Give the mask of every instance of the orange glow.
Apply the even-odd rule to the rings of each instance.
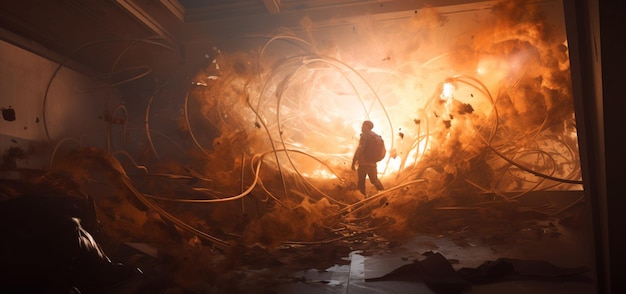
[[[361,121],[368,119],[375,123],[374,131],[382,135],[387,144],[388,155],[379,165],[380,179],[392,190],[414,180],[428,180],[428,186],[419,186],[417,194],[431,194],[445,187],[445,178],[458,178],[472,184],[471,189],[496,192],[547,187],[551,189],[581,189],[577,145],[570,135],[573,130],[573,108],[568,67],[563,67],[567,52],[562,45],[566,43],[563,23],[554,24],[538,16],[563,12],[558,5],[526,6],[524,2],[503,2],[488,10],[455,11],[453,7],[429,8],[384,21],[363,18],[348,26],[342,25],[274,35],[261,42],[255,37],[234,51],[214,49],[212,64],[194,78],[188,99],[199,101],[209,124],[219,132],[212,146],[198,146],[211,156],[214,151],[223,159],[251,158],[256,154],[276,153],[264,157],[265,164],[260,170],[264,190],[279,199],[283,194],[304,195],[318,194],[323,197],[343,198],[333,188],[355,182],[355,175],[349,170],[352,154],[357,146]],[[472,164],[481,157],[490,171],[475,172]],[[395,193],[395,197],[417,197],[415,195]],[[270,180],[277,174],[282,174],[283,181]],[[203,172],[208,175],[216,172],[214,166]],[[476,179],[471,173],[487,176]]]
[[[236,44],[206,52],[207,66],[191,80],[179,126],[191,143],[168,154],[158,154],[177,141],[156,144],[149,140],[149,149],[162,161],[146,169],[174,174],[166,180],[178,180],[176,173],[183,173],[197,180],[191,190],[204,193],[205,199],[192,199],[169,191],[163,180],[151,183],[161,195],[145,196],[151,192],[133,190],[148,207],[155,199],[191,203],[217,203],[244,201],[251,197],[273,205],[261,213],[243,233],[243,240],[253,243],[272,235],[265,245],[274,246],[282,241],[315,240],[328,237],[329,228],[335,228],[347,214],[381,196],[397,202],[381,214],[396,221],[388,232],[412,231],[407,221],[421,201],[461,194],[524,192],[535,189],[582,190],[566,38],[561,5],[557,0],[528,5],[525,1],[509,1],[490,5],[429,8],[373,18],[365,17],[331,25],[308,26],[301,31],[283,31],[263,38],[238,36]],[[363,119],[374,121],[374,131],[382,135],[387,145],[388,155],[377,166],[386,190],[367,199],[362,199],[356,190],[356,173],[349,168]],[[232,226],[228,213],[240,213],[238,202],[233,209],[215,209],[211,215],[216,223]],[[289,230],[275,232],[277,224],[288,224]],[[147,126],[149,139],[154,131]]]

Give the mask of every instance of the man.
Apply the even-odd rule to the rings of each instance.
[[[356,168],[357,163],[358,165],[358,190],[366,197],[365,178],[369,177],[371,183],[375,186],[378,191],[385,190],[377,175],[377,160],[375,159],[376,155],[372,153],[372,149],[371,147],[374,143],[375,136],[379,136],[371,130],[374,128],[373,122],[366,120],[362,124],[359,144],[354,154],[351,167],[354,171]]]

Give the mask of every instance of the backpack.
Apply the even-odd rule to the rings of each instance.
[[[368,145],[369,157],[375,162],[381,161],[385,156],[386,154],[386,149],[385,144],[383,139],[380,135],[376,134],[373,134]]]

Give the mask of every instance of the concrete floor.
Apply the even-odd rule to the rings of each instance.
[[[223,254],[192,247],[178,246],[180,257],[170,254],[169,258],[155,258],[158,247],[148,246],[149,251],[140,246],[127,246],[134,251],[122,254],[113,250],[105,250],[114,261],[140,268],[146,273],[137,284],[129,285],[106,293],[233,293],[224,291],[224,284],[230,283],[235,284],[232,288],[246,294],[335,293],[443,293],[435,291],[420,279],[391,279],[383,281],[369,281],[369,279],[381,277],[403,266],[423,261],[428,253],[437,253],[444,257],[453,272],[465,268],[476,268],[486,262],[506,258],[533,261],[545,261],[559,268],[588,268],[583,281],[568,279],[544,281],[533,279],[500,281],[481,285],[473,284],[462,293],[530,293],[534,294],[555,293],[596,294],[594,248],[590,232],[583,225],[585,218],[579,216],[578,226],[563,226],[564,218],[555,218],[531,220],[527,229],[516,229],[507,222],[508,218],[497,219],[506,223],[507,232],[489,231],[489,236],[477,229],[471,236],[469,231],[452,231],[443,226],[436,236],[422,235],[392,246],[384,245],[389,243],[370,232],[317,248],[290,248],[270,254],[264,249],[247,248],[241,254],[246,256],[232,274],[224,272],[225,279],[211,279],[217,272],[208,271],[204,269],[219,266]],[[175,280],[171,272],[184,269],[183,264],[193,269],[184,273],[196,274],[202,284],[200,289],[217,289],[213,291],[197,291],[185,292],[180,282],[164,283],[165,278]],[[427,221],[438,229],[437,222],[444,219],[439,216]],[[2,177],[14,180],[19,174],[6,172]],[[552,202],[547,195],[538,195],[537,199],[547,203]],[[172,262],[190,256],[184,263]],[[149,289],[149,292],[139,292],[132,289]],[[138,251],[142,253],[143,258],[137,258]],[[202,252],[209,254],[203,258]],[[475,227],[482,226],[476,222]]]
[[[437,252],[455,262],[451,263],[455,270],[462,268],[474,268],[487,261],[492,261],[502,257],[530,260],[543,260],[562,268],[588,267],[590,271],[588,277],[593,280],[593,261],[587,244],[575,241],[576,236],[570,236],[566,234],[558,238],[546,238],[530,242],[496,246],[492,245],[487,246],[476,243],[466,247],[460,247],[447,238],[419,237],[404,245],[400,252],[386,252],[366,257],[357,251],[345,258],[350,261],[349,265],[338,265],[322,270],[311,269],[311,270],[293,274],[302,277],[302,282],[279,285],[274,289],[276,294],[337,293],[367,294],[372,293],[438,293],[429,288],[424,282],[395,280],[385,281],[366,281],[366,279],[384,276],[394,270],[415,260],[422,260],[424,251]],[[596,284],[592,281],[559,281],[519,280],[498,282],[472,286],[461,293],[528,293],[537,294],[550,293],[587,294],[596,293]]]

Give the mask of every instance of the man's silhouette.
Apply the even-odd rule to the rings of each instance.
[[[378,191],[385,190],[377,175],[377,166],[376,155],[371,153],[375,150],[372,149],[376,134],[372,130],[374,126],[373,122],[366,120],[362,124],[359,144],[354,154],[351,167],[354,171],[358,165],[357,175],[358,173],[358,190],[364,195],[366,195],[365,178],[369,177],[371,183],[375,186]]]

